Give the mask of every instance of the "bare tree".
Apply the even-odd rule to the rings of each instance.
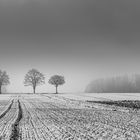
[[[0,95],[2,92],[2,86],[6,86],[6,85],[10,84],[9,77],[6,72],[7,71],[1,71],[0,69]]]
[[[89,92],[91,93],[95,92],[96,94],[96,92],[101,93],[139,93],[140,91],[140,75],[138,74],[134,74],[136,75],[128,76],[129,75],[120,76],[104,79],[98,79],[90,83],[87,87],[85,91],[85,92]]]
[[[36,69],[32,69],[30,70],[29,70],[25,77],[24,81],[24,85],[27,86],[32,86],[33,88],[33,93],[37,92],[36,91],[36,87],[41,85],[44,84],[45,84],[45,79],[44,75],[37,70]]]
[[[57,95],[58,91],[57,89],[59,85],[63,85],[65,82],[65,80],[63,76],[57,75],[52,76],[49,80],[49,84],[51,84],[55,86],[56,88],[56,93]]]

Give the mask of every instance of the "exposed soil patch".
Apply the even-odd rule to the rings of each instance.
[[[140,109],[140,101],[138,100],[123,100],[119,101],[88,101],[86,102],[96,103],[109,105],[113,105],[121,107],[125,107],[135,109]]]

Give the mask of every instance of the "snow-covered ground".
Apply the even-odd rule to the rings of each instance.
[[[132,99],[136,100],[140,99],[140,94],[88,94],[82,93],[72,94],[68,94],[25,94],[1,95],[0,105],[1,109],[0,114],[0,139],[3,140],[13,139],[32,140],[69,140],[95,140],[93,139],[100,140],[140,140],[140,111],[135,112],[127,109],[128,108],[110,106],[97,104],[98,103],[85,102],[85,100],[109,100]]]
[[[81,100],[140,100],[140,93],[65,93],[57,95],[60,96],[72,99]]]

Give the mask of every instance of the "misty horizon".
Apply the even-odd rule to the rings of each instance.
[[[0,69],[6,70],[10,78],[11,83],[7,88],[7,92],[32,92],[31,87],[24,87],[23,82],[25,74],[32,68],[36,68],[46,76],[46,84],[37,88],[37,92],[54,92],[54,87],[47,83],[48,79],[53,75],[56,74],[65,76],[66,80],[66,84],[60,88],[60,92],[83,92],[88,84],[92,81],[99,78],[104,78],[126,74],[131,75],[136,73],[140,74],[140,63],[139,65],[140,57],[140,22],[139,18],[140,14],[140,2],[136,0],[119,0],[115,1],[107,0],[95,0],[93,1],[87,0],[23,0],[2,0],[0,3],[0,20],[1,18],[0,27]]]

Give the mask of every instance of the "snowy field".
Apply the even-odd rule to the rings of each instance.
[[[83,100],[140,100],[140,93],[71,93],[67,94],[69,93],[65,94],[65,93],[63,94],[59,94],[59,96],[60,96],[72,99]]]
[[[114,111],[114,106],[110,107],[105,105],[100,105],[92,103],[86,102],[86,100],[98,100],[126,100],[131,99],[136,100],[140,99],[139,94],[90,94],[86,94],[81,93],[77,94],[35,94],[25,94],[17,95],[19,94],[5,95],[0,95],[0,140],[140,140],[140,113],[138,110],[137,112],[129,111],[129,109],[124,109],[118,106]]]

